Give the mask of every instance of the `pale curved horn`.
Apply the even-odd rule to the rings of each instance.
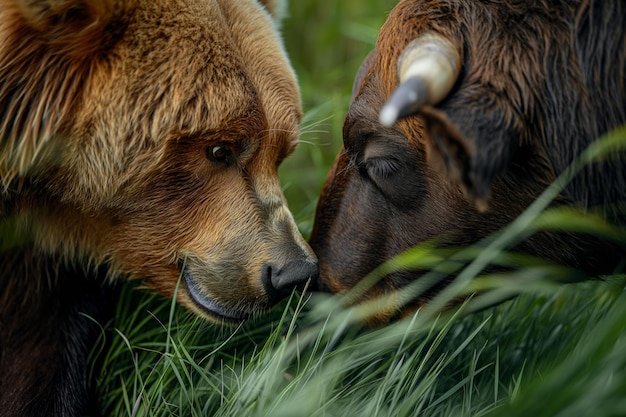
[[[380,114],[380,123],[385,126],[390,127],[399,119],[415,113],[426,104],[436,104],[446,97],[455,83],[459,75],[461,66],[461,56],[458,48],[448,39],[436,33],[430,32],[421,35],[409,43],[401,55],[398,62],[398,72],[400,84],[382,108]]]

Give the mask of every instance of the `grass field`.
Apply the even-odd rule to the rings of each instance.
[[[344,307],[340,298],[319,294],[294,295],[270,314],[236,328],[220,327],[195,318],[168,300],[158,298],[126,286],[112,330],[103,331],[100,368],[92,370],[93,387],[98,393],[103,416],[338,416],[507,416],[544,417],[563,416],[626,416],[626,275],[618,274],[593,282],[558,285],[544,278],[565,270],[539,263],[507,277],[504,282],[496,277],[483,277],[474,283],[493,289],[456,310],[442,312],[428,306],[407,319],[381,329],[363,329],[358,323],[365,309]],[[281,176],[289,203],[305,237],[310,233],[317,196],[341,141],[341,126],[348,107],[352,76],[375,41],[376,33],[395,1],[364,2],[353,0],[332,3],[304,0],[291,2],[291,16],[284,22],[285,42],[300,81],[305,112],[300,148],[281,168]],[[406,257],[404,262],[420,262],[422,256],[437,256],[419,247]],[[442,303],[468,288],[460,284],[442,296]],[[480,309],[519,291],[521,296],[492,308]],[[527,214],[528,225],[541,223],[540,210]],[[520,232],[513,228],[502,236],[514,240]],[[468,263],[485,256],[478,252]]]

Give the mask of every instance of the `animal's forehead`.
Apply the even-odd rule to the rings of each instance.
[[[109,101],[102,106],[129,117],[135,129],[156,140],[169,136],[168,132],[181,132],[200,137],[214,131],[232,132],[231,137],[261,137],[266,132],[287,132],[287,135],[270,135],[281,141],[291,142],[300,120],[300,103],[296,81],[269,16],[256,3],[244,0],[235,2],[171,2],[165,7],[159,2],[143,2],[130,18],[124,35],[111,54],[111,69],[106,73],[109,96],[100,90],[97,94],[98,100]]]
[[[383,136],[387,135],[390,129],[383,127],[379,122],[378,117],[378,113],[384,101],[380,93],[379,88],[378,78],[375,72],[370,71],[363,77],[362,82],[347,114],[344,124],[344,144],[347,148],[362,147],[371,137],[378,136]]]

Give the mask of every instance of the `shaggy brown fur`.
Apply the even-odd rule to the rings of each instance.
[[[332,291],[345,291],[383,261],[420,242],[444,235],[450,245],[468,245],[506,225],[536,198],[594,139],[626,122],[626,8],[623,3],[610,0],[572,1],[491,1],[405,0],[396,6],[381,29],[375,49],[361,67],[354,88],[354,97],[344,124],[344,145],[326,182],[319,202],[311,244],[319,257],[322,284]],[[426,32],[439,33],[457,45],[463,59],[461,73],[448,97],[434,107],[424,107],[419,115],[400,120],[393,128],[384,128],[378,121],[379,110],[398,85],[398,59],[408,42]],[[626,199],[626,169],[622,161],[591,165],[560,195],[556,204],[569,204],[585,209],[601,209],[612,220],[624,223],[623,206]],[[594,273],[612,271],[624,252],[586,235],[539,234],[516,248]],[[370,294],[393,290],[420,277],[419,271],[390,274]]]
[[[153,0],[0,0],[0,224],[17,239],[3,239],[0,278],[0,408],[2,415],[76,415],[86,406],[82,380],[86,355],[95,326],[80,322],[80,312],[97,315],[108,310],[108,297],[102,297],[102,276],[142,278],[145,286],[171,298],[180,279],[179,302],[191,310],[215,320],[238,321],[272,306],[279,298],[317,275],[316,259],[300,235],[286,205],[277,176],[277,167],[296,147],[301,113],[297,86],[270,13],[279,7],[280,1],[258,2],[251,0]]]

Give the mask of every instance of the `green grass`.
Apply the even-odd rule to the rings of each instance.
[[[168,301],[159,303],[146,294],[128,290],[122,302],[117,330],[109,335],[110,347],[96,385],[105,415],[135,416],[417,416],[490,415],[497,416],[618,415],[625,410],[626,366],[624,276],[615,276],[609,281],[543,288],[493,308],[469,315],[460,311],[421,316],[421,311],[410,318],[379,330],[358,330],[352,323],[351,313],[341,309],[335,299],[319,296],[287,303],[280,317],[230,330],[202,322],[176,307],[170,325]],[[145,312],[154,307],[154,316]]]
[[[535,229],[553,226],[599,231],[609,238],[623,240],[624,232],[576,212],[543,211],[546,200],[540,200],[504,232],[475,247],[451,253],[435,250],[426,243],[381,267],[370,279],[385,269],[418,264],[432,266],[434,280],[438,270],[460,266],[455,283],[442,296],[410,317],[383,328],[365,329],[360,324],[371,306],[346,306],[343,298],[321,294],[295,295],[266,316],[233,328],[214,325],[191,315],[173,302],[139,291],[131,283],[123,288],[115,321],[103,330],[101,343],[93,355],[99,359],[88,377],[98,395],[102,416],[127,416],[321,416],[489,416],[493,417],[626,416],[626,275],[618,274],[597,281],[558,285],[553,278],[572,278],[568,269],[523,257],[528,267],[505,276],[481,275],[485,264],[518,262],[519,256],[505,252],[511,244]],[[374,44],[376,33],[395,1],[366,2],[353,0],[332,3],[306,0],[291,2],[291,17],[284,22],[285,42],[300,81],[305,112],[301,145],[279,170],[290,205],[305,236],[310,233],[319,190],[341,143],[341,126],[349,104],[352,79],[362,59]],[[443,311],[437,307],[470,290],[484,291],[457,309]],[[407,289],[409,299],[420,287]],[[501,302],[519,292],[517,298]]]

